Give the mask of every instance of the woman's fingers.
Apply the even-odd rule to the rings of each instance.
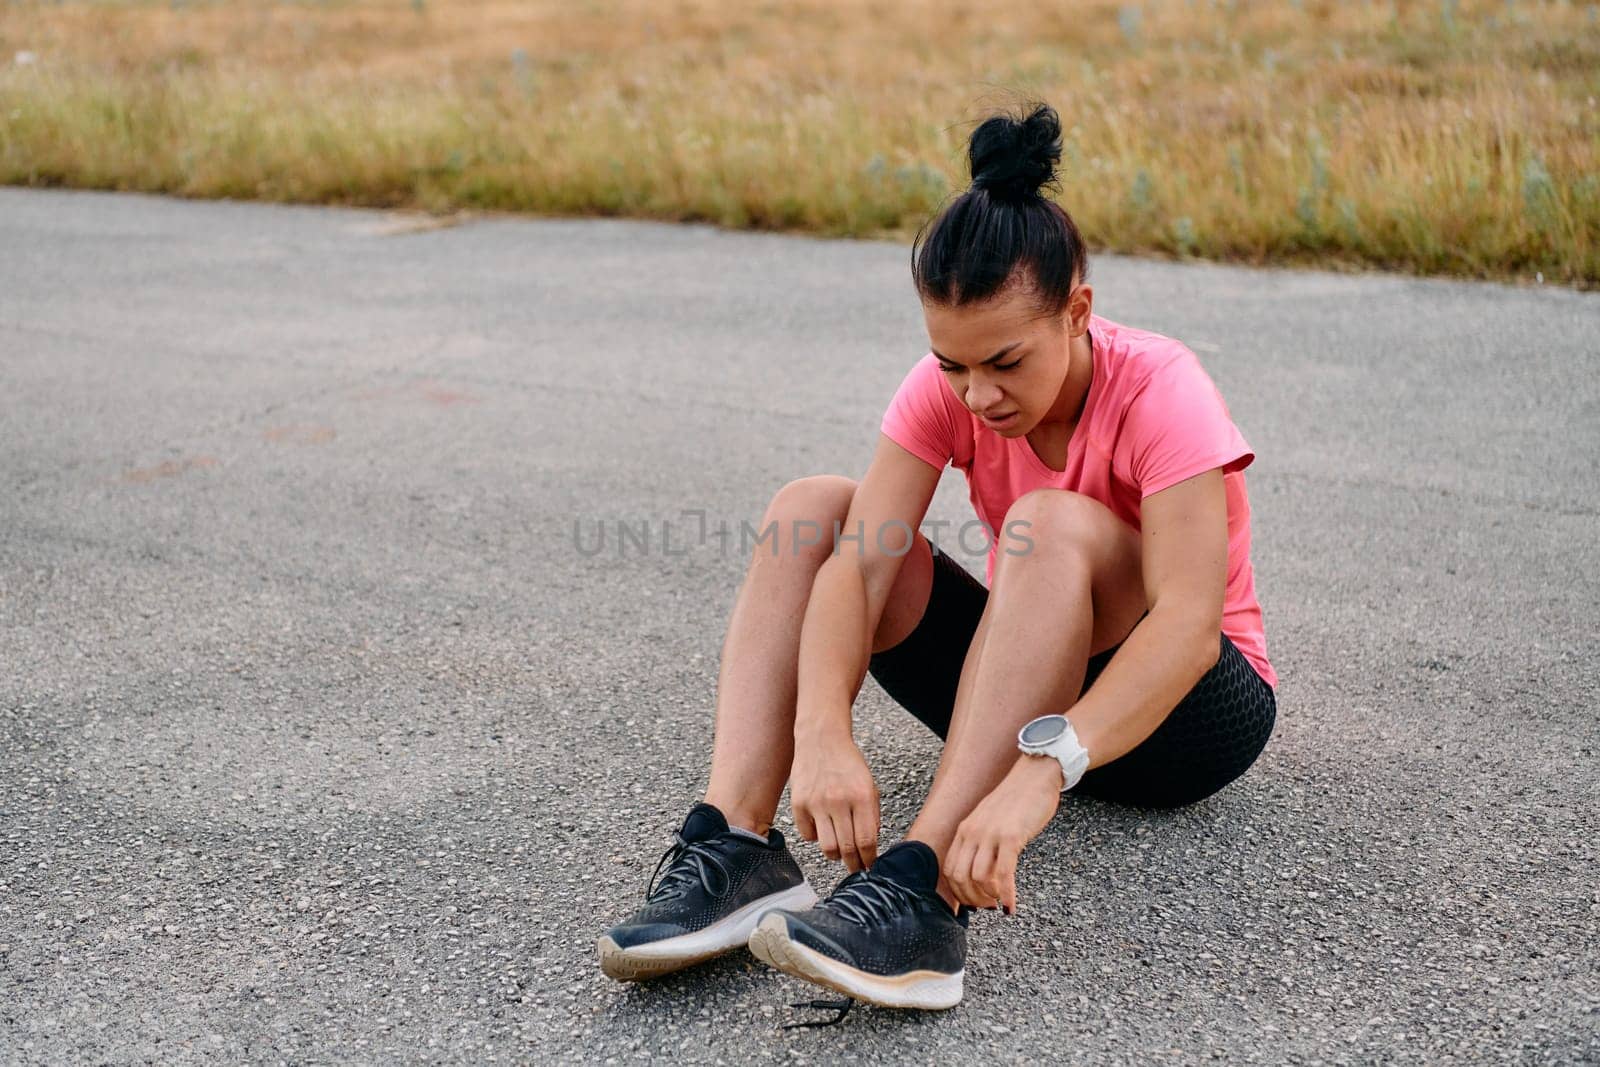
[[[1016,854],[1008,845],[990,836],[975,838],[959,834],[952,846],[944,871],[951,890],[959,902],[975,908],[994,909],[998,905],[1009,913],[1015,909],[1015,893],[1014,876],[1016,865]]]
[[[794,811],[796,828],[803,839],[817,842],[822,853],[829,859],[843,861],[849,871],[854,872],[870,866],[877,858],[878,813],[877,805],[868,800],[834,812],[798,808]]]
[[[1002,846],[998,852],[995,877],[999,890],[997,895],[1006,914],[1014,914],[1017,906],[1015,880],[1018,852],[1007,846]]]
[[[831,817],[827,814],[821,814],[816,818],[817,840],[820,849],[827,858],[837,860],[841,857],[834,825]]]
[[[818,836],[816,824],[808,806],[795,805],[793,811],[796,830],[802,840],[816,841]]]
[[[994,878],[998,849],[996,843],[991,840],[984,840],[975,851],[972,867],[972,882],[974,890],[979,896],[978,907],[994,908],[999,895],[998,886]]]
[[[960,833],[952,846],[950,856],[946,863],[945,872],[953,893],[962,904],[975,905],[971,881],[972,858],[974,851],[974,842]]]
[[[853,820],[853,813],[847,810],[837,820],[834,825],[838,839],[840,855],[848,871],[854,873],[862,868]]]
[[[874,796],[864,806],[853,813],[853,823],[856,832],[855,837],[862,865],[869,868],[877,859],[877,845],[880,829],[879,801]]]

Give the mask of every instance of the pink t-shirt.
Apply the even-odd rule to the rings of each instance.
[[[1232,421],[1222,397],[1194,354],[1179,341],[1092,316],[1090,327],[1094,356],[1093,378],[1080,419],[1069,441],[1065,471],[1049,469],[1024,437],[1008,439],[985,427],[957,397],[931,351],[910,370],[891,401],[880,426],[884,434],[937,469],[952,465],[965,473],[975,514],[999,537],[991,538],[985,581],[991,584],[1000,544],[1022,546],[1005,533],[1005,516],[1012,503],[1029,490],[1045,487],[1076,491],[1099,501],[1135,530],[1140,529],[1141,499],[1205,471],[1223,467],[1228,508],[1229,560],[1221,629],[1274,690],[1278,679],[1266,655],[1266,642],[1250,557],[1250,512],[1243,471],[1255,455]]]

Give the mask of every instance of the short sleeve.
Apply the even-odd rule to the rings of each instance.
[[[1114,450],[1114,467],[1138,488],[1141,497],[1148,497],[1207,470],[1220,467],[1227,473],[1242,470],[1252,462],[1255,455],[1234,423],[1218,390],[1193,353],[1186,349],[1154,371],[1129,404]]]
[[[940,470],[951,463],[955,451],[958,428],[951,406],[953,400],[935,358],[930,352],[908,372],[890,402],[881,422],[881,432],[914,455]]]

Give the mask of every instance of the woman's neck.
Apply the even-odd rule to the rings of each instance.
[[[1036,429],[1064,429],[1070,432],[1075,426],[1082,413],[1093,381],[1094,364],[1091,337],[1086,331],[1083,335],[1069,339],[1070,362],[1067,376],[1055,403],[1047,414]]]

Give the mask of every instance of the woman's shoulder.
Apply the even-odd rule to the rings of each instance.
[[[1190,348],[1178,339],[1150,330],[1126,325],[1095,315],[1091,317],[1090,329],[1097,345],[1103,343],[1108,371],[1113,378],[1122,377],[1128,385],[1140,383],[1176,363],[1191,362],[1198,366],[1198,359]]]
[[[1104,371],[1106,384],[1096,405],[1104,405],[1101,417],[1119,426],[1129,409],[1135,405],[1186,408],[1196,399],[1205,400],[1218,389],[1196,354],[1180,340],[1151,330],[1130,327],[1095,316],[1090,330],[1098,329],[1096,344],[1105,339],[1104,352],[1097,360],[1097,372]]]
[[[1113,384],[1107,394],[1099,422],[1101,447],[1111,454],[1115,469],[1123,480],[1148,496],[1200,471],[1218,466],[1237,471],[1248,465],[1254,454],[1234,423],[1221,394],[1193,351],[1179,340],[1153,331],[1131,328],[1106,320],[1098,320],[1106,338],[1106,356]]]
[[[880,424],[881,431],[909,451],[937,467],[950,463],[962,468],[971,461],[973,432],[971,418],[947,386],[936,356],[930,350],[906,372],[886,408]]]

